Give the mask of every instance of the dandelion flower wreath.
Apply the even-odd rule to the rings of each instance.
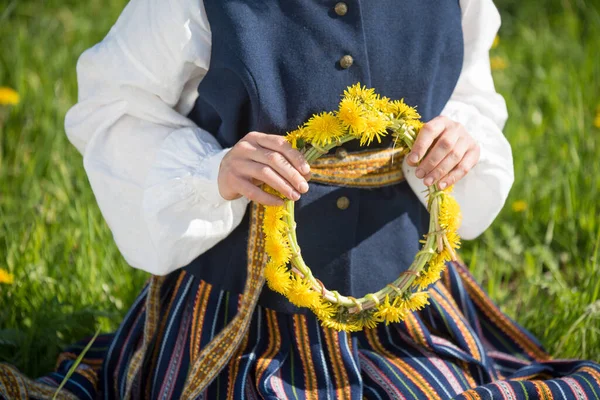
[[[268,256],[268,262],[265,268],[266,282],[271,289],[287,297],[294,305],[311,309],[325,326],[341,331],[355,331],[375,327],[379,322],[394,323],[402,321],[408,313],[424,308],[428,303],[428,294],[423,290],[439,279],[447,261],[456,259],[455,251],[461,242],[457,232],[460,221],[460,210],[456,200],[450,195],[451,189],[439,190],[435,184],[428,188],[429,231],[422,240],[423,246],[408,269],[395,280],[380,290],[358,299],[329,290],[314,276],[302,257],[296,234],[296,222],[294,218],[294,201],[286,199],[270,187],[265,187],[266,191],[279,195],[284,201],[284,206],[266,207],[262,227],[265,234],[265,250]],[[286,136],[289,142],[303,153],[309,164],[333,148],[352,140],[359,140],[361,146],[370,144],[375,140],[381,143],[381,138],[391,134],[395,145],[410,151],[423,124],[417,111],[402,100],[390,100],[357,83],[345,90],[337,111],[314,115],[303,125]]]

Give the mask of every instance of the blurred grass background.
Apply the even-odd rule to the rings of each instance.
[[[497,87],[507,100],[510,116],[505,131],[514,149],[516,181],[507,204],[494,225],[478,240],[465,244],[463,254],[478,279],[505,311],[534,333],[555,356],[587,358],[600,361],[600,201],[600,5],[598,0],[547,0],[543,3],[512,0],[497,0],[503,19],[498,46],[490,52]],[[0,361],[11,362],[33,377],[52,370],[60,348],[93,333],[98,325],[105,331],[115,329],[146,279],[146,275],[127,266],[119,254],[96,205],[82,167],[81,157],[67,141],[63,128],[64,114],[76,100],[75,64],[80,53],[102,39],[124,5],[125,0],[58,1],[0,0],[0,86],[15,88],[22,98],[17,106],[0,106],[0,268],[14,274],[13,284],[0,284]]]

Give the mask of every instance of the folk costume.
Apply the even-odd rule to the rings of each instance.
[[[360,82],[391,98],[404,98],[407,104],[416,105],[425,121],[442,114],[462,123],[481,145],[481,161],[454,189],[464,213],[461,236],[472,239],[487,228],[502,207],[513,179],[510,147],[500,132],[506,116],[503,100],[493,89],[487,53],[499,26],[499,16],[491,0],[432,1],[352,0],[337,3],[319,0],[181,0],[175,1],[133,0],[104,41],[86,52],[79,61],[80,101],[67,116],[68,137],[84,155],[84,163],[100,207],[127,262],[154,274],[115,333],[98,339],[66,386],[65,398],[212,399],[301,399],[596,398],[600,395],[600,367],[586,361],[554,361],[533,337],[497,308],[460,262],[449,263],[442,280],[429,289],[431,305],[400,322],[350,334],[321,327],[314,315],[295,308],[286,299],[265,287],[261,271],[265,264],[260,207],[244,199],[224,201],[217,189],[218,166],[228,150],[249,131],[285,134],[314,113],[335,108],[345,87]],[[298,234],[305,260],[326,286],[357,297],[376,290],[397,277],[413,260],[428,220],[422,183],[387,140],[363,150],[351,143],[315,163],[309,192],[297,203]],[[58,371],[33,383],[8,366],[0,367],[0,394],[7,398],[45,398],[58,385],[78,353],[68,349],[60,358]]]

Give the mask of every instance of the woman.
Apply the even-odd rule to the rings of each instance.
[[[533,338],[498,310],[475,283],[463,265],[451,262],[442,280],[430,288],[431,306],[400,323],[351,334],[321,328],[315,317],[300,310],[256,280],[253,289],[259,300],[247,295],[252,271],[264,262],[254,204],[275,205],[281,201],[258,187],[264,182],[298,202],[299,239],[305,259],[326,286],[357,297],[375,291],[394,279],[413,259],[427,224],[424,187],[437,183],[441,188],[452,185],[464,216],[460,234],[465,240],[475,238],[489,226],[503,205],[513,180],[511,149],[500,131],[507,116],[503,100],[494,90],[487,54],[499,26],[499,16],[491,0],[379,2],[302,0],[180,0],[174,1],[132,0],[105,40],[83,54],[78,65],[80,99],[67,116],[66,127],[70,140],[84,154],[84,164],[98,203],[127,262],[154,275],[115,334],[100,338],[65,386],[65,395],[83,398],[308,398],[312,399],[363,398],[586,398],[600,395],[600,368],[589,362],[554,362]],[[358,81],[391,98],[400,98],[417,107],[427,122],[412,151],[402,163],[391,164],[396,177],[391,186],[345,180],[344,168],[366,162],[371,154],[394,156],[387,140],[364,152],[351,143],[327,157],[331,165],[317,174],[337,173],[339,183],[326,186],[282,136],[316,112],[335,109],[343,90]],[[30,396],[43,398],[61,381],[76,355],[67,351],[57,373],[32,383],[6,367],[4,371],[4,393],[8,393],[7,376],[28,388]]]

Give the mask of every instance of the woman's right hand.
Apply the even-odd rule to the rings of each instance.
[[[223,158],[220,165],[218,177],[218,185],[221,196],[227,200],[233,200],[244,196],[250,200],[264,205],[273,206],[283,205],[283,201],[279,198],[262,190],[259,186],[264,183],[272,187],[286,197],[294,201],[299,199],[301,194],[307,192],[309,187],[307,181],[310,177],[310,167],[301,153],[292,147],[288,141],[282,136],[255,132],[250,132],[234,146]]]

